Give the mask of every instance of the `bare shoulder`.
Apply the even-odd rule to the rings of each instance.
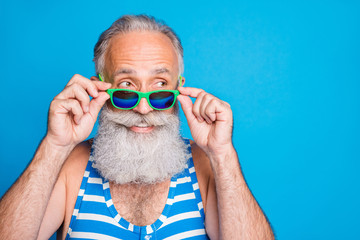
[[[77,196],[86,167],[89,159],[92,141],[88,140],[77,145],[71,153],[65,163],[62,169],[61,173],[65,181],[67,197],[67,204],[66,208],[70,207],[71,209],[75,205],[75,201]],[[73,202],[73,204],[67,205]]]
[[[204,209],[205,214],[206,212],[206,207],[208,192],[210,181],[213,177],[213,174],[209,159],[205,152],[195,143],[195,142],[191,141],[191,147],[194,165],[196,172],[197,180],[198,178],[199,187],[202,198]]]
[[[191,145],[195,169],[199,184],[199,186],[202,198],[205,216],[205,223],[206,231],[210,239],[218,239],[219,226],[218,217],[218,213],[216,193],[214,176],[211,165],[210,160],[204,151],[198,146],[193,142]]]
[[[48,239],[56,231],[58,231],[58,239],[65,239],[66,233],[68,229],[71,217],[75,204],[78,192],[80,187],[83,174],[85,170],[90,149],[90,142],[83,142],[74,148],[61,168],[58,178],[55,184],[44,215],[39,232],[38,239]]]
[[[76,146],[67,159],[64,164],[60,174],[64,174],[63,175],[67,180],[74,180],[74,176],[76,179],[80,174],[82,178],[82,176],[84,172],[89,158],[91,147],[92,140],[88,140],[81,143]]]
[[[64,180],[66,189],[66,193],[65,214],[63,223],[62,228],[58,234],[61,234],[61,239],[64,239],[66,235],[70,222],[71,218],[83,177],[89,159],[92,141],[93,140],[89,140],[81,143],[77,145],[71,153],[68,158],[64,164],[62,169],[60,175]]]

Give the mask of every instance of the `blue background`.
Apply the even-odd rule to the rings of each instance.
[[[0,1],[0,25],[1,29],[0,48],[1,87],[0,152],[1,165],[0,172],[0,197],[9,188],[30,161],[40,141],[46,132],[47,111],[52,98],[60,92],[75,72],[88,77],[94,75],[93,48],[100,33],[122,14],[148,13],[164,20],[180,35],[185,51],[185,68],[186,86],[199,87],[230,103],[234,113],[234,141],[246,179],[251,190],[270,220],[278,239],[359,239],[360,211],[359,203],[360,117],[360,5],[358,1],[222,1],[62,1]],[[187,126],[183,123],[182,128],[185,136],[191,137]]]

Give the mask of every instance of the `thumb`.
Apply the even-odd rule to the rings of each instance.
[[[189,96],[183,95],[179,95],[177,98],[179,101],[181,105],[181,107],[188,121],[191,122],[195,120],[196,120],[195,116],[192,111],[193,105],[193,104]]]
[[[98,114],[102,107],[105,103],[110,97],[106,92],[99,92],[99,93],[98,97],[92,99],[90,103],[89,112],[94,119],[96,120]]]

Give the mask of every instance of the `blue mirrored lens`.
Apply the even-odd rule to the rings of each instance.
[[[173,93],[171,92],[156,92],[158,93],[154,93],[150,94],[149,99],[152,106],[159,109],[163,109],[171,107],[175,100],[175,97]]]
[[[138,94],[133,92],[125,91],[115,91],[113,94],[113,102],[115,106],[122,108],[130,108],[136,105],[136,104],[138,100]]]

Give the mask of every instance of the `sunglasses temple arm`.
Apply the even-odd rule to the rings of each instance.
[[[183,78],[180,74],[179,77],[179,85],[178,86],[182,87],[182,80]]]
[[[102,75],[98,74],[100,81],[104,82],[104,81],[101,76]]]

